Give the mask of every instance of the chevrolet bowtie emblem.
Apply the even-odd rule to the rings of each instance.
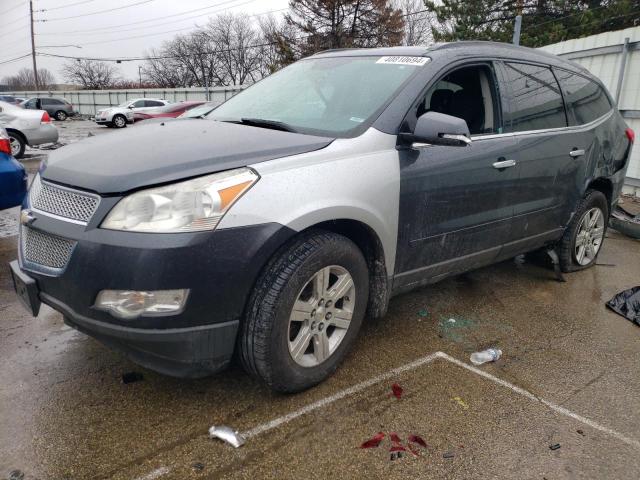
[[[30,210],[22,210],[20,216],[20,223],[23,225],[31,225],[35,220],[35,218]]]

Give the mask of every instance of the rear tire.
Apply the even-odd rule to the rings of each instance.
[[[55,116],[56,120],[61,121],[62,121],[66,120],[68,116],[67,113],[61,110],[59,111],[57,111],[54,116]]]
[[[596,190],[588,190],[583,198],[578,204],[576,211],[561,240],[558,252],[561,270],[566,273],[585,269],[594,265],[601,250],[604,240],[609,217],[609,208],[607,200],[604,194]]]
[[[356,245],[346,237],[330,232],[315,230],[303,234],[279,251],[265,268],[257,282],[249,301],[239,337],[239,352],[241,361],[246,371],[264,382],[272,389],[279,392],[298,392],[316,385],[331,375],[337,368],[354,342],[360,327],[368,302],[369,276],[365,258]]]
[[[24,139],[21,135],[11,131],[9,131],[8,134],[10,138],[10,143],[12,155],[14,158],[19,159],[23,157],[25,152],[26,147],[26,143]]]
[[[114,128],[123,128],[127,126],[127,124],[126,117],[120,114],[116,114],[113,118],[111,123]]]

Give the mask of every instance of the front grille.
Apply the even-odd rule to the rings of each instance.
[[[55,269],[62,269],[66,267],[75,246],[76,242],[36,230],[23,226],[21,230],[21,247],[23,260],[38,265]]]
[[[98,196],[70,189],[52,184],[41,180],[40,175],[36,175],[29,192],[29,198],[32,208],[48,213],[79,222],[86,223],[90,220],[98,207],[100,200]]]

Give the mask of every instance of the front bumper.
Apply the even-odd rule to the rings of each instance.
[[[104,230],[92,225],[76,225],[33,211],[34,221],[27,227],[77,242],[65,268],[55,272],[35,267],[20,255],[20,269],[37,282],[39,299],[64,315],[66,323],[110,346],[124,352],[137,363],[163,373],[183,377],[198,377],[217,371],[229,362],[233,352],[240,318],[259,272],[277,248],[293,234],[291,230],[276,223],[208,232],[177,234],[145,234]],[[100,290],[167,290],[184,288],[191,290],[182,313],[165,316],[142,316],[132,320],[120,319],[93,307]],[[111,202],[103,198],[103,204],[95,216],[102,217],[100,210]]]

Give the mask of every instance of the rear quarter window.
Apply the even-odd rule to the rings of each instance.
[[[505,63],[506,87],[510,91],[511,109],[509,117],[505,123],[505,132],[511,132],[528,131],[563,127],[567,126],[567,120],[561,92],[558,83],[549,67],[519,63]]]
[[[608,97],[602,87],[595,82],[575,73],[560,69],[555,69],[556,74],[565,94],[567,107],[571,112],[572,110],[576,125],[587,124],[603,116],[611,110],[612,106]]]

